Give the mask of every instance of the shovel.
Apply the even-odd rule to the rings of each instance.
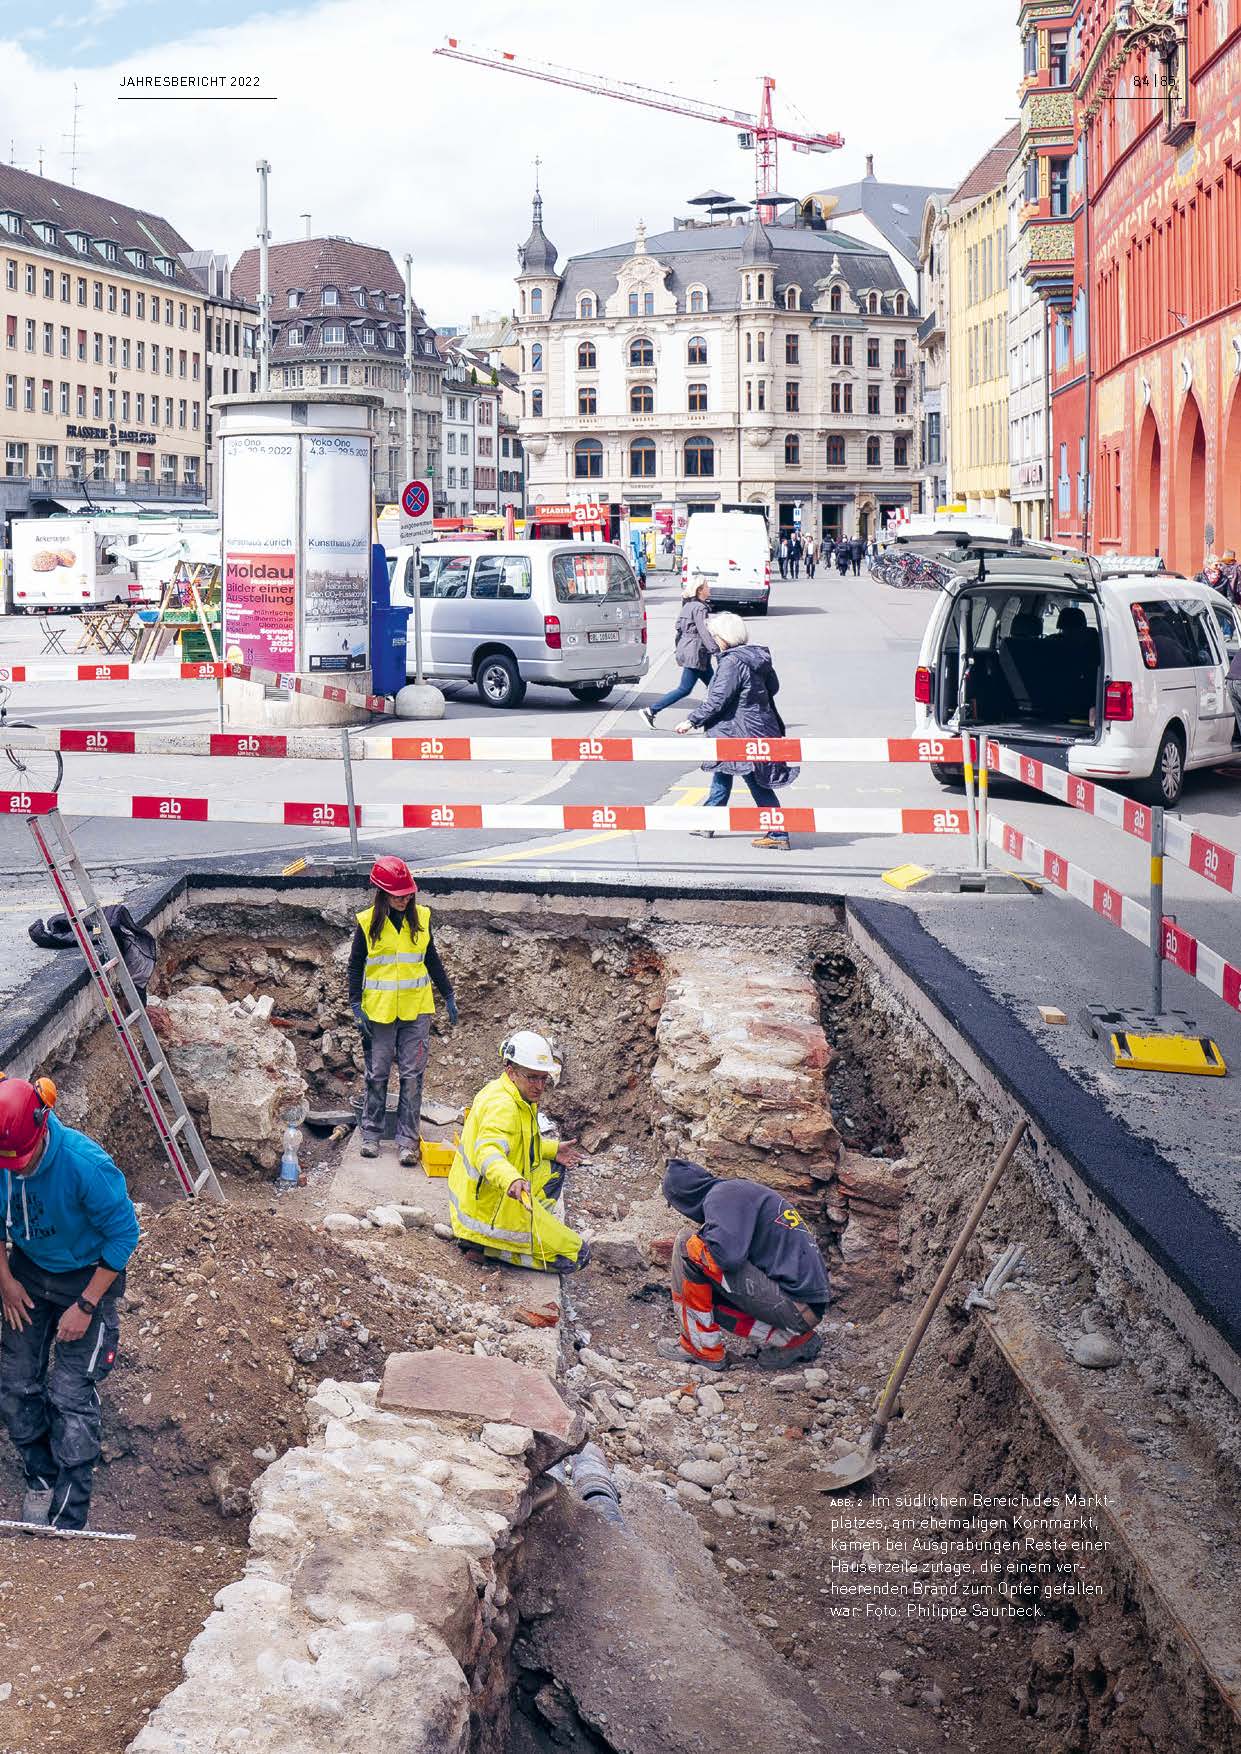
[[[925,1302],[912,1332],[889,1378],[865,1443],[833,1461],[823,1492],[838,1491],[859,1483],[874,1473],[898,1394],[927,1328],[999,1182],[1027,1130],[1027,1120],[1023,1118],[1014,1127],[966,1220],[963,1229]]]

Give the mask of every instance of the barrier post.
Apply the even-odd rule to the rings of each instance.
[[[357,829],[351,755],[348,728],[343,726],[341,733],[342,755],[344,766],[351,855],[354,860],[359,859],[359,839]]]
[[[987,735],[985,729],[980,729],[978,758],[979,868],[984,874],[988,868],[989,804],[989,781]]]
[[[972,869],[979,869],[978,815],[973,762],[973,735],[967,727],[961,727],[964,787],[967,805]]]
[[[1151,995],[1152,1011],[1157,1018],[1163,1012],[1163,868],[1165,833],[1164,808],[1154,805],[1151,810],[1149,924],[1151,959]]]

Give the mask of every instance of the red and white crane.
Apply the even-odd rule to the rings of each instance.
[[[767,224],[775,214],[769,198],[777,193],[777,142],[788,141],[796,152],[831,152],[843,146],[843,136],[837,133],[803,133],[776,127],[771,103],[776,80],[769,76],[762,76],[760,105],[757,115],[664,91],[520,57],[510,52],[468,47],[452,36],[434,54],[638,105],[737,129],[741,146],[756,152],[756,199],[760,219]]]

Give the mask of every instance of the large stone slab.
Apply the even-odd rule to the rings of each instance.
[[[586,1435],[579,1415],[565,1403],[548,1377],[542,1372],[508,1358],[470,1355],[437,1348],[428,1351],[390,1355],[386,1363],[379,1394],[379,1407],[404,1414],[453,1415],[486,1423],[504,1423],[528,1428],[535,1433],[537,1466],[544,1468],[580,1447]]]

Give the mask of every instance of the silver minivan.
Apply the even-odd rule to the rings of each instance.
[[[448,542],[433,543],[421,549],[421,605],[424,672],[433,679],[473,682],[484,705],[499,707],[520,705],[529,683],[568,689],[579,701],[600,703],[618,683],[638,682],[648,669],[646,616],[639,585],[627,555],[616,545],[563,541]],[[414,594],[413,548],[398,548],[389,552],[392,604],[412,603]],[[407,646],[409,675],[414,671],[414,630],[411,616]]]

